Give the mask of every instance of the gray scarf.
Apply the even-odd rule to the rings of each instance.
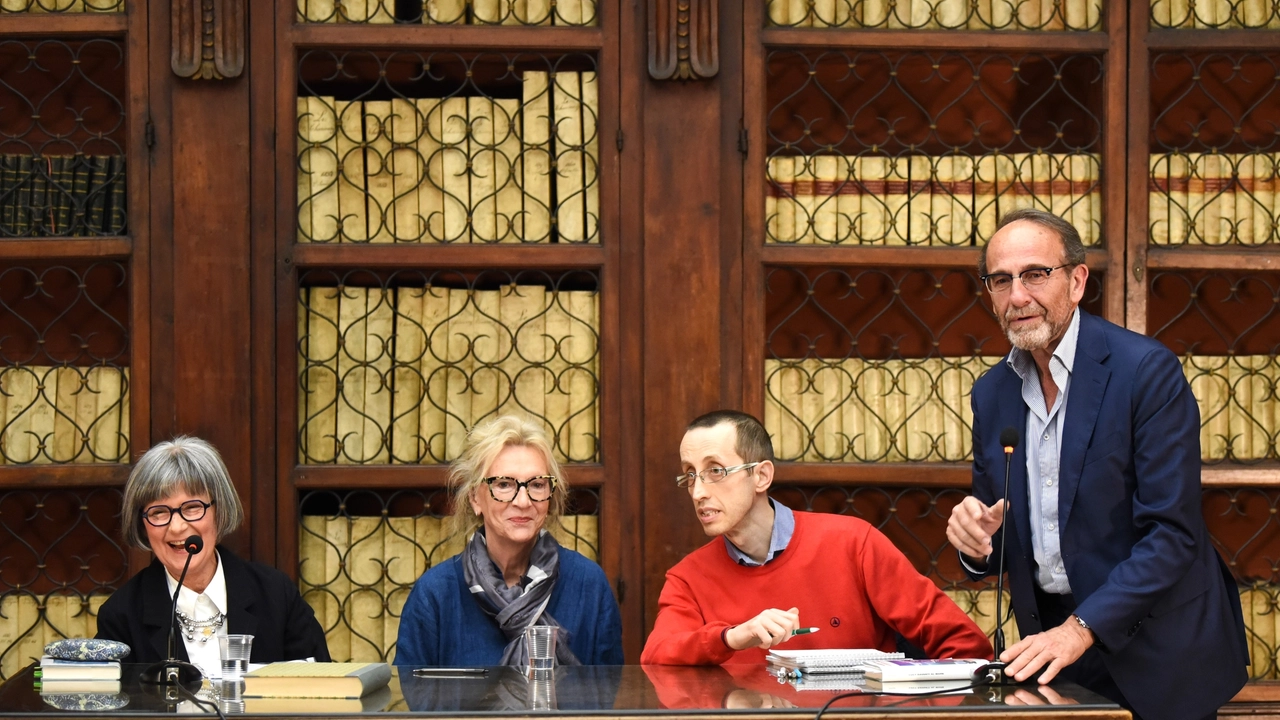
[[[549,532],[541,529],[534,544],[524,583],[508,588],[501,572],[488,554],[484,528],[480,526],[462,553],[461,560],[465,581],[474,599],[486,613],[495,619],[508,641],[501,660],[502,665],[522,667],[528,665],[528,651],[524,637],[525,628],[537,624],[560,627],[559,623],[545,610],[559,576],[558,559],[559,545]],[[556,646],[556,656],[558,665],[581,665],[569,646],[567,633],[561,628]]]

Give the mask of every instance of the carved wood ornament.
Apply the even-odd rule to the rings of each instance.
[[[660,80],[694,80],[714,77],[719,71],[718,40],[718,0],[648,0],[649,14],[649,71],[652,78]]]
[[[171,13],[171,69],[180,77],[195,79],[225,79],[239,77],[244,70],[245,47],[245,0],[172,0]]]

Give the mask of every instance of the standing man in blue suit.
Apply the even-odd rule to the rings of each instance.
[[[978,380],[973,391],[973,494],[953,509],[947,535],[974,579],[993,573],[999,561],[1000,534],[1005,532],[1005,565],[1021,640],[1003,653],[1008,675],[1022,682],[1044,667],[1041,684],[1062,676],[1114,700],[1148,720],[1208,719],[1246,683],[1248,656],[1236,583],[1210,543],[1201,512],[1199,410],[1175,355],[1159,343],[1079,310],[1088,275],[1084,249],[1073,225],[1043,211],[1019,210],[1005,216],[980,258],[979,269],[995,313],[1014,348],[1006,359]],[[1008,505],[1002,504],[1006,452],[998,437],[1010,426],[1024,439],[1012,452]]]

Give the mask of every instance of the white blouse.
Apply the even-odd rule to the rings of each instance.
[[[227,594],[222,562],[219,555],[215,575],[202,593],[197,593],[185,585],[181,588],[177,603],[178,610],[194,621],[207,620],[222,612],[224,620],[215,633],[205,636],[197,631],[192,639],[187,638],[180,621],[177,621],[177,636],[184,644],[191,662],[199,668],[207,679],[221,678],[221,666],[218,636],[227,634]],[[166,571],[166,576],[170,599],[179,581]]]

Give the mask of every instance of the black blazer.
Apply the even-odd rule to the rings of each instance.
[[[250,662],[263,663],[314,657],[318,661],[330,661],[325,635],[312,610],[289,578],[277,569],[259,563],[242,560],[225,548],[218,548],[227,590],[227,633],[254,635]],[[126,662],[149,663],[165,660],[172,603],[165,578],[166,571],[157,559],[112,594],[99,610],[97,637],[126,643],[133,649]],[[190,661],[179,633],[174,648],[178,660]]]

